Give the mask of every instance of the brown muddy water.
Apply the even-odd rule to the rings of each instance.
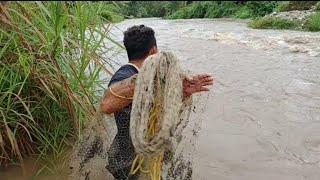
[[[214,20],[210,19],[176,20],[146,19],[133,19],[118,24],[118,29],[114,29],[114,34],[121,42],[122,36],[121,32],[131,25],[142,24],[155,28],[159,49],[174,52],[181,60],[182,66],[196,73],[204,72],[213,74],[216,82],[211,91],[207,106],[203,114],[203,120],[195,154],[194,179],[207,180],[215,179],[220,180],[267,180],[271,179],[288,180],[320,180],[320,174],[320,33],[314,33],[284,30],[254,30],[246,27],[246,22],[226,19]],[[119,59],[122,64],[127,59],[124,53]]]
[[[24,170],[22,169],[20,165],[10,165],[10,166],[6,168],[0,169],[0,180],[63,180],[67,179],[70,173],[70,170],[68,165],[68,161],[63,162],[59,161],[44,162],[41,162],[37,160],[32,158],[29,158],[24,160]]]
[[[193,179],[202,180],[267,180],[271,179],[288,180],[320,180],[320,174],[320,33],[314,33],[284,30],[255,30],[246,27],[246,22],[227,19],[218,19],[166,20],[152,18],[127,20],[116,25],[111,32],[116,39],[121,43],[123,31],[130,26],[138,24],[144,24],[153,28],[156,33],[159,49],[174,52],[179,58],[183,67],[195,73],[205,72],[213,74],[215,78],[215,84],[210,91],[207,105],[202,115],[203,121],[194,156],[194,170]],[[24,179],[19,175],[20,171],[16,168],[5,172],[0,170],[0,180],[7,179]],[[126,54],[112,56],[114,69],[127,62]]]

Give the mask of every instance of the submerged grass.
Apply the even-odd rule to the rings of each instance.
[[[259,29],[285,29],[302,30],[315,32],[319,32],[320,30],[320,12],[316,12],[316,13],[307,18],[304,22],[304,23],[296,21],[289,20],[275,17],[268,17],[258,18],[252,21],[248,24],[249,27]]]
[[[96,86],[102,83],[98,76],[105,69],[102,65],[108,63],[108,58],[101,55],[107,51],[106,43],[118,46],[108,35],[110,27],[101,16],[105,10],[105,3],[101,2],[9,2],[0,4],[0,99],[0,166],[6,166],[12,163],[23,163],[23,156],[37,154],[43,157],[49,154],[60,154],[70,143],[70,138],[80,136],[82,127],[85,121],[93,117],[96,103],[100,94]]]
[[[313,15],[309,17],[306,23],[306,28],[310,31],[315,31],[313,32],[320,31],[320,11],[319,11]]]
[[[261,29],[292,29],[297,28],[297,23],[294,22],[289,20],[277,18],[267,17],[269,18],[262,18],[256,19],[249,23],[248,26],[252,28]]]

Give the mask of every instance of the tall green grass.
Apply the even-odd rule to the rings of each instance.
[[[70,138],[80,135],[83,124],[93,116],[96,110],[94,105],[98,101],[99,93],[97,86],[102,84],[99,76],[102,71],[109,73],[104,66],[108,64],[107,58],[102,56],[106,50],[106,43],[118,46],[108,35],[110,24],[100,15],[107,10],[104,2],[8,2],[0,4],[0,135],[0,166],[5,166],[11,163],[23,163],[24,156],[35,154],[43,156],[50,154],[60,154],[66,147],[71,145]]]
[[[281,12],[285,11],[302,10],[307,10],[311,8],[313,6],[317,4],[317,1],[280,1],[280,3],[279,4],[275,10]]]
[[[320,30],[320,12],[316,12],[316,13],[307,18],[304,22],[304,23],[298,21],[294,21],[275,17],[268,17],[258,18],[252,21],[248,24],[249,27],[259,29],[284,29],[303,30],[308,31],[319,32]]]
[[[318,4],[315,5],[317,11],[320,11],[320,1],[316,3]]]
[[[315,31],[313,32],[320,31],[320,11],[318,12],[313,15],[309,17],[306,23],[306,28],[310,31]]]
[[[252,28],[261,29],[295,29],[298,27],[298,23],[289,20],[278,18],[266,17],[264,18],[256,19],[249,23],[248,26]]]

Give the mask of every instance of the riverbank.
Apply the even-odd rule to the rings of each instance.
[[[174,19],[180,19],[203,18],[213,18],[230,17],[242,19],[253,19],[248,25],[249,27],[257,29],[288,29],[306,31],[311,31],[315,32],[320,31],[320,1],[316,4],[306,3],[305,7],[297,6],[296,8],[294,3],[291,4],[287,2],[279,3],[274,2],[268,3],[260,2],[256,2],[237,4],[232,2],[223,4],[211,3],[207,2],[205,3],[196,3],[181,9],[171,15],[170,15],[165,18]],[[299,1],[296,3],[300,5]]]
[[[310,10],[297,11],[297,10],[293,11],[283,12],[275,12],[265,16],[266,17],[259,18],[254,20],[250,23],[248,24],[250,28],[263,29],[288,29],[306,31],[310,31],[315,32],[320,31],[320,8],[318,11],[315,6],[314,8]]]
[[[123,13],[131,17],[161,17],[165,19],[187,19],[210,18],[227,18],[250,19],[254,20],[249,24],[249,27],[259,29],[287,29],[309,31],[320,31],[320,12],[315,12],[320,10],[320,2],[312,1],[285,1],[281,2],[271,1],[231,1],[211,2],[207,1],[199,2],[188,2],[184,1],[180,2],[173,1],[175,2],[165,2],[161,3],[155,2],[128,2],[128,7],[123,9]]]

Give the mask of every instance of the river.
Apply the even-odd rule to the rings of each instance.
[[[257,30],[248,28],[245,21],[225,19],[214,20],[209,19],[176,20],[140,19],[127,20],[119,24],[111,31],[120,43],[123,37],[122,32],[134,24],[144,24],[151,27],[155,30],[159,49],[173,52],[180,58],[183,67],[197,73],[203,72],[214,74],[215,83],[210,92],[207,106],[203,114],[203,120],[195,154],[194,179],[207,180],[215,179],[220,180],[267,180],[271,179],[292,180],[320,180],[320,174],[320,33],[283,30]],[[127,61],[126,55],[122,54],[117,60],[121,65]]]

